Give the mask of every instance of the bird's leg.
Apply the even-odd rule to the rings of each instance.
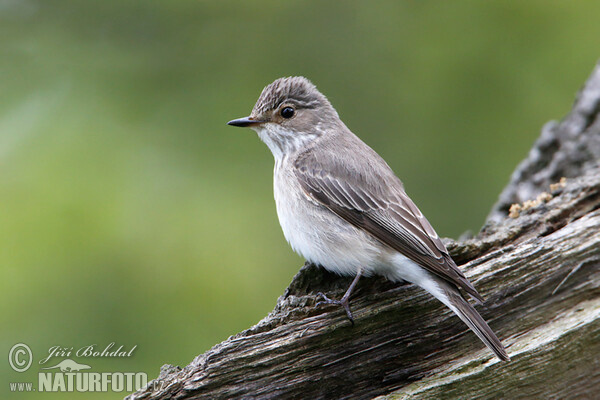
[[[359,269],[356,276],[343,296],[340,300],[329,299],[326,295],[321,292],[317,293],[317,296],[323,298],[323,300],[316,303],[315,308],[322,304],[335,304],[343,306],[350,321],[354,326],[354,320],[349,305],[349,299],[353,290],[357,284],[362,274],[362,269]]]

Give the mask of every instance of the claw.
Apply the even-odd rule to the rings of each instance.
[[[322,292],[318,292],[316,295],[317,298],[321,297],[323,300],[316,302],[315,307],[319,307],[320,305],[327,304],[339,304],[339,301],[330,299],[324,294]]]
[[[316,303],[314,307],[318,307],[323,304],[332,304],[339,305],[343,307],[346,313],[348,318],[354,327],[354,319],[351,310],[350,310],[348,298],[344,297],[340,300],[331,299],[321,292],[317,293],[317,297],[321,297],[323,300]]]
[[[349,306],[349,302],[348,299],[342,299],[339,304],[343,306],[350,321],[352,325],[353,327],[354,325],[354,319]]]
[[[344,309],[353,327],[354,325],[354,319],[351,311],[349,305],[349,299],[352,292],[354,288],[358,282],[362,274],[362,269],[359,269],[355,277],[344,295],[341,300],[334,300],[330,299],[325,295],[321,292],[317,292],[317,297],[321,297],[324,299],[316,303],[315,308],[322,304],[335,304],[343,306]]]

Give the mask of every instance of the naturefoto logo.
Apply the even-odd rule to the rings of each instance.
[[[89,359],[100,358],[124,358],[132,356],[138,345],[126,349],[123,345],[117,347],[114,342],[101,348],[94,344],[79,348],[56,346],[50,347],[47,355],[38,362],[41,370],[38,374],[37,388],[33,382],[10,382],[10,390],[14,392],[105,392],[109,391],[120,392],[124,391],[131,392],[147,386],[147,374],[143,372],[95,372]],[[32,366],[33,354],[30,347],[23,343],[19,343],[11,348],[9,355],[9,363],[15,372],[24,372]],[[75,358],[85,358],[85,363],[76,361]]]
[[[59,368],[61,372],[77,372],[83,370],[92,368],[88,365],[84,364],[80,364],[70,359],[65,359],[56,365],[51,367],[43,368],[41,369],[52,369]]]

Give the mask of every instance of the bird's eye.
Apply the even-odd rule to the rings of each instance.
[[[294,108],[290,107],[284,107],[280,112],[282,117],[286,119],[292,118],[295,112]]]

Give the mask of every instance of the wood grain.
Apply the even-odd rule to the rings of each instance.
[[[308,399],[385,398],[411,399],[506,398],[593,398],[600,393],[600,168],[592,150],[582,159],[573,156],[573,143],[595,143],[600,137],[600,90],[588,91],[600,84],[600,66],[582,90],[567,123],[571,137],[563,137],[556,147],[533,147],[539,158],[548,161],[545,166],[526,162],[505,193],[525,193],[519,189],[530,176],[529,194],[534,195],[546,190],[552,197],[521,213],[518,218],[508,218],[505,204],[494,208],[493,217],[476,238],[460,242],[447,241],[450,253],[486,300],[485,306],[478,309],[506,346],[512,362],[500,363],[461,321],[432,297],[413,285],[392,283],[376,277],[362,279],[351,302],[356,324],[353,328],[340,307],[330,306],[315,307],[316,292],[321,291],[339,299],[350,282],[350,278],[341,278],[313,265],[304,266],[278,301],[274,310],[259,323],[215,346],[182,369],[166,365],[151,387],[132,394],[127,399],[249,399],[288,398]],[[561,161],[563,170],[572,162],[571,171],[579,171],[562,187],[546,188],[552,182],[536,179],[542,175],[560,179],[556,159]],[[537,173],[524,174],[527,164]]]

